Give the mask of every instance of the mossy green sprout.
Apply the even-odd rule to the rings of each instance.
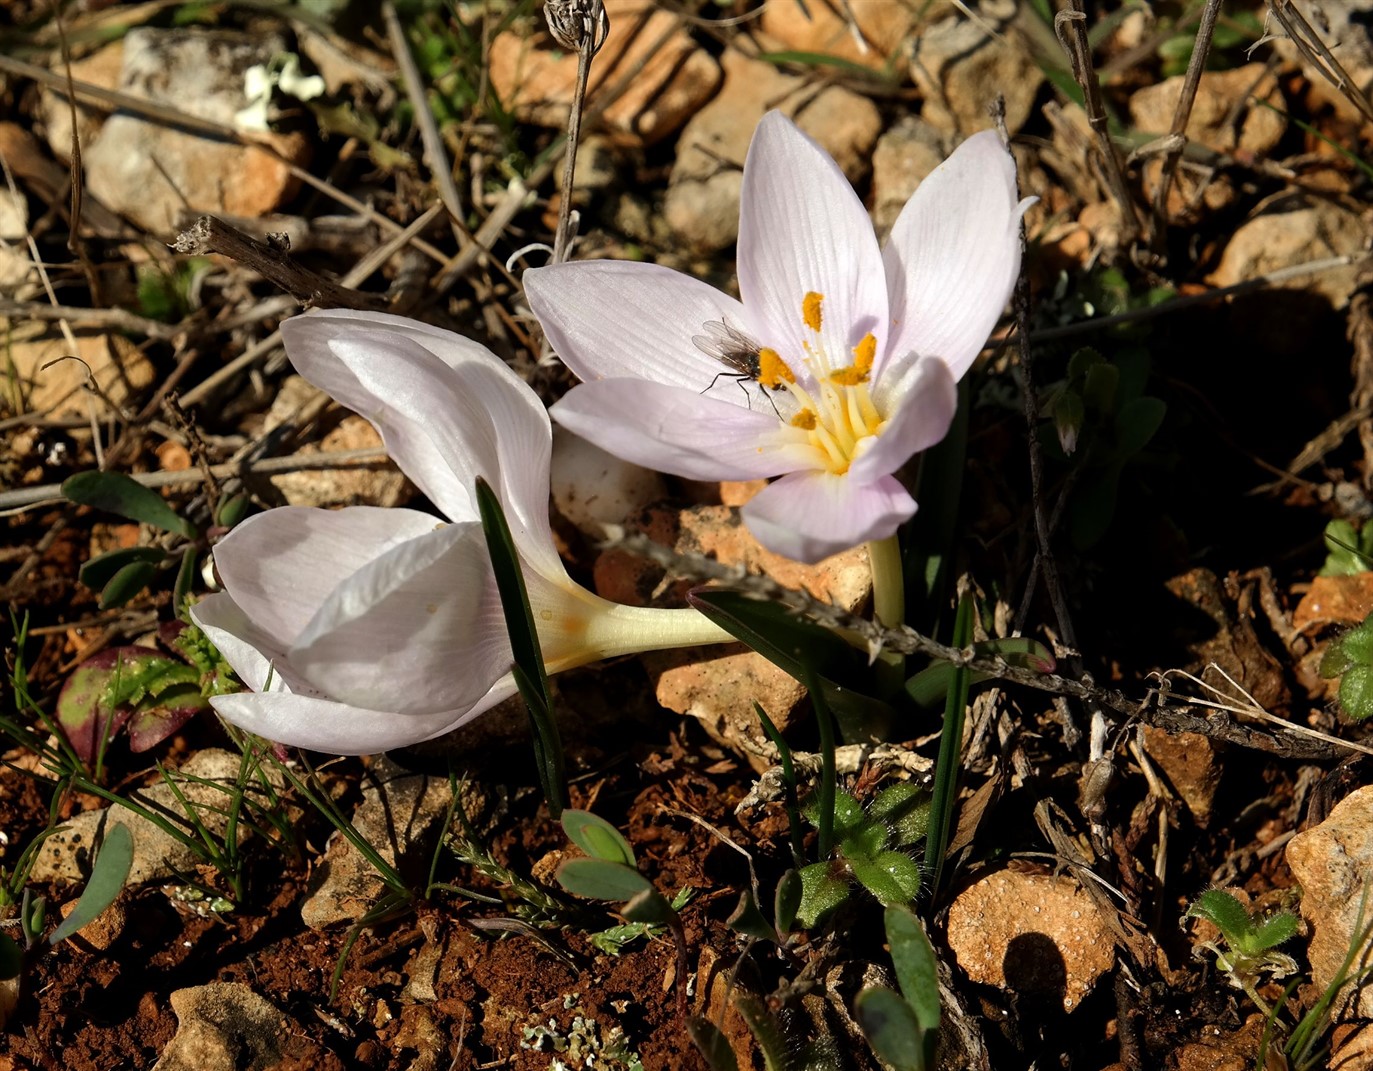
[[[1328,679],[1339,678],[1339,704],[1345,716],[1356,722],[1361,722],[1373,715],[1373,614],[1359,625],[1345,632],[1329,644],[1321,660],[1320,675]]]
[[[850,898],[857,884],[873,895],[884,906],[913,902],[921,889],[921,867],[908,850],[926,835],[929,818],[929,793],[915,784],[903,782],[886,787],[866,809],[849,793],[839,789],[835,794],[834,821],[835,850],[832,857],[800,868],[801,898],[796,914],[797,923],[809,929]],[[817,825],[819,818],[817,801],[814,796],[802,810],[808,820]]]
[[[1184,917],[1203,919],[1214,925],[1219,932],[1218,939],[1200,942],[1195,953],[1209,952],[1215,956],[1217,965],[1234,986],[1242,990],[1266,1016],[1273,1010],[1257,993],[1257,985],[1264,975],[1279,979],[1295,973],[1298,966],[1293,958],[1275,949],[1294,935],[1300,925],[1297,916],[1288,910],[1265,915],[1251,914],[1235,896],[1222,890],[1214,889],[1205,892],[1189,907]]]

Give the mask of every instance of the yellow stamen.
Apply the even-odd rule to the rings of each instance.
[[[802,308],[804,324],[812,331],[819,332],[822,324],[822,309],[823,295],[817,292],[811,291],[804,296]]]
[[[818,423],[816,415],[812,410],[807,408],[800,411],[793,417],[790,422],[792,426],[805,430],[810,431],[815,429]]]
[[[870,331],[853,350],[855,360],[852,366],[840,369],[831,374],[830,379],[836,386],[847,387],[856,386],[869,380],[875,356],[876,339]]]
[[[767,389],[778,389],[784,382],[790,384],[795,383],[796,379],[795,375],[786,363],[774,349],[764,347],[758,351],[759,369],[758,382]]]

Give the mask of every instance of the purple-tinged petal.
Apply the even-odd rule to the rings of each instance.
[[[847,478],[865,484],[896,472],[910,457],[942,440],[948,432],[957,408],[957,386],[948,366],[938,359],[928,358],[915,361],[908,374],[886,391],[880,405],[884,404],[887,421],[877,438],[851,464]]]
[[[803,563],[813,563],[862,543],[886,538],[915,513],[916,503],[895,478],[888,475],[862,485],[848,476],[813,471],[791,474],[769,485],[742,508],[741,518],[759,543],[773,552]]]
[[[359,569],[403,543],[432,532],[439,523],[435,517],[412,510],[358,507],[334,511],[302,507],[281,507],[249,518],[232,530],[214,549],[215,565],[227,589],[259,635],[272,638],[278,652],[285,650],[306,626],[314,612],[334,588]]]
[[[277,743],[334,754],[351,755],[370,754],[413,744],[441,735],[476,715],[470,710],[449,710],[420,715],[404,715],[389,711],[360,708],[322,698],[284,692],[244,693],[212,697],[211,704],[219,715],[237,727]]]
[[[770,446],[780,425],[772,408],[748,410],[691,390],[634,379],[608,379],[578,385],[550,410],[560,424],[608,452],[643,466],[691,479],[714,480],[754,479],[791,471],[801,466]],[[723,380],[714,390],[727,394],[736,386]],[[766,398],[754,404],[767,406]]]
[[[957,380],[967,371],[987,340],[1007,302],[1020,269],[1019,220],[1029,202],[1017,203],[1015,161],[992,130],[971,136],[922,182],[899,216],[883,252],[894,328],[886,353],[900,355],[908,351],[945,360]]]
[[[731,322],[742,327],[746,321],[741,303],[699,280],[659,265],[620,261],[592,261],[530,269],[522,276],[528,299],[556,354],[584,381],[633,377],[702,392],[725,366],[695,345],[692,338],[706,334],[709,322]],[[743,399],[725,399],[743,405]]]
[[[493,579],[480,524],[471,522],[460,525],[444,525],[424,536],[407,541],[358,569],[331,592],[287,653],[287,662],[324,694],[360,707],[423,714],[472,705],[509,666],[508,646],[487,642],[478,626],[483,604],[495,598]]]
[[[763,343],[775,349],[797,370],[810,336],[804,325],[801,305],[808,291],[823,294],[821,336],[832,367],[845,367],[853,362],[852,350],[869,331],[876,337],[879,356],[890,327],[886,277],[871,220],[845,176],[828,154],[779,112],[770,112],[761,119],[751,143],[744,169],[738,249],[738,278],[751,329]]]

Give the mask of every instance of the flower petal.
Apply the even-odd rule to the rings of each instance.
[[[881,255],[869,216],[845,176],[828,154],[779,112],[770,112],[758,123],[744,167],[738,247],[739,286],[751,328],[764,343],[776,349],[798,374],[809,336],[802,319],[802,303],[808,291],[823,294],[821,334],[831,365],[838,368],[852,363],[852,350],[869,331],[876,336],[879,356],[890,329],[887,290]]]
[[[856,482],[851,476],[814,471],[791,474],[769,485],[744,506],[740,515],[753,536],[770,551],[809,564],[866,542],[887,538],[916,511],[915,501],[892,475],[867,483]]]
[[[499,494],[521,554],[532,567],[562,573],[548,522],[548,477],[552,430],[545,408],[530,388],[490,351],[463,337],[398,317],[377,314],[340,316],[333,312],[301,316],[282,324],[290,356],[302,375],[376,424],[399,467],[455,522],[478,518],[473,489],[477,476],[485,478]]]
[[[939,359],[921,358],[911,363],[907,374],[891,386],[879,402],[889,419],[872,445],[852,462],[847,477],[861,483],[867,483],[895,472],[914,454],[941,441],[948,432],[957,408],[957,385],[947,365]]]
[[[215,567],[233,599],[261,635],[271,637],[281,651],[290,646],[332,590],[359,569],[403,543],[432,532],[438,522],[435,517],[412,510],[358,506],[335,511],[303,507],[281,507],[246,519],[214,547]]]
[[[410,745],[441,735],[478,715],[479,709],[449,710],[422,715],[403,715],[392,712],[366,709],[310,696],[272,692],[259,694],[245,693],[213,697],[209,700],[217,713],[235,726],[274,742],[333,754],[363,755]]]
[[[509,648],[503,633],[478,628],[485,607],[497,596],[480,524],[470,523],[445,526],[395,547],[356,571],[332,591],[287,653],[287,662],[324,694],[358,707],[422,714],[471,706],[510,668]]]
[[[751,479],[775,475],[801,466],[768,447],[768,440],[778,431],[778,417],[771,411],[746,410],[692,390],[635,379],[619,378],[584,383],[575,387],[552,407],[551,414],[561,424],[605,451],[640,465],[687,478],[707,480]]]
[[[697,279],[655,264],[619,261],[590,261],[529,269],[523,276],[526,295],[556,354],[584,381],[632,376],[702,392],[725,366],[696,346],[692,338],[706,333],[706,324],[715,321],[747,323],[741,303]]]
[[[961,378],[976,358],[1005,307],[1020,269],[1019,220],[1029,202],[1017,203],[1015,162],[994,131],[984,131],[967,139],[922,182],[897,219],[883,253],[894,326],[887,353],[899,355],[911,350],[922,356],[936,356],[948,363],[956,380]]]

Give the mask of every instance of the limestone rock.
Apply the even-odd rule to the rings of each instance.
[[[818,141],[835,159],[852,183],[867,174],[871,152],[881,129],[880,112],[870,100],[839,86],[828,86],[816,94],[810,81],[782,73],[774,65],[730,51],[723,55],[724,83],[718,96],[694,115],[681,134],[664,207],[666,219],[681,241],[697,252],[710,253],[727,247],[737,239],[742,168],[754,130],[765,112],[775,107],[792,117],[801,129]]]
[[[652,144],[676,130],[712,95],[721,80],[717,62],[695,42],[669,11],[657,9],[650,0],[606,0],[605,7],[612,29],[590,70],[586,106],[596,107],[598,96],[630,77],[629,88],[609,105],[603,117],[604,126],[623,143]],[[491,44],[489,69],[494,91],[521,121],[557,128],[565,128],[574,90],[578,56],[559,47],[546,34],[534,39],[513,30],[498,35]]]
[[[1018,31],[1007,23],[993,24],[1000,36],[991,36],[985,11],[978,23],[955,14],[936,23],[919,37],[912,66],[913,79],[924,97],[921,117],[941,131],[964,136],[994,126],[986,107],[1000,94],[1005,98],[1007,129],[1013,134],[1019,131],[1030,115],[1044,77],[1033,57],[1033,50],[1017,38]]]
[[[1322,990],[1335,978],[1354,940],[1360,904],[1369,875],[1373,872],[1373,785],[1356,789],[1336,806],[1322,823],[1293,837],[1286,849],[1286,860],[1302,890],[1300,910],[1312,932],[1307,952],[1313,985]],[[1365,986],[1353,992],[1346,988],[1332,1008],[1332,1014],[1373,1018],[1373,988]],[[1369,950],[1367,945],[1356,955],[1354,963],[1364,962]],[[1347,1008],[1342,1003],[1352,997],[1354,1006]]]
[[[941,135],[931,125],[916,117],[909,116],[901,119],[879,138],[872,157],[872,203],[871,212],[879,238],[884,242],[902,209],[923,180],[947,158]]]
[[[1114,935],[1094,902],[1070,876],[1050,874],[1047,870],[1011,867],[982,877],[958,895],[950,907],[947,928],[948,943],[962,969],[976,982],[1012,990],[1024,996],[1061,999],[1063,1011],[1073,1011],[1087,995],[1100,977],[1114,966]]]
[[[237,1071],[288,1066],[326,1069],[339,1066],[327,1051],[305,1037],[303,1032],[270,1002],[241,983],[218,983],[177,990],[170,995],[170,1003],[179,1020],[178,1031],[165,1049],[152,1071]]]
[[[555,426],[550,475],[553,501],[562,516],[591,538],[600,539],[604,534],[604,526],[622,524],[649,504],[665,496],[665,487],[659,474],[620,459],[560,427]]]
[[[1233,153],[1237,150],[1259,156],[1269,153],[1281,139],[1287,124],[1283,114],[1259,103],[1264,102],[1285,110],[1276,76],[1264,63],[1253,63],[1236,69],[1203,73],[1186,129],[1188,139],[1220,152]],[[1184,80],[1183,75],[1137,90],[1130,98],[1129,107],[1134,124],[1143,132],[1161,136],[1169,132]]]
[[[157,376],[153,365],[133,341],[111,333],[77,332],[77,351],[73,355],[64,335],[51,324],[32,321],[2,328],[6,341],[6,362],[12,368],[27,401],[28,410],[53,418],[74,418],[88,422],[93,411],[100,420],[115,416],[109,405],[122,406],[151,385]],[[93,383],[96,389],[89,393],[87,385]],[[12,321],[0,320],[0,324],[10,325]]]
[[[1370,228],[1360,216],[1330,201],[1313,199],[1309,201],[1293,198],[1276,205],[1277,210],[1254,217],[1239,227],[1226,247],[1220,263],[1207,280],[1214,286],[1227,286],[1283,268],[1332,257],[1357,254],[1365,248]],[[1354,289],[1357,267],[1348,267],[1290,279],[1284,285],[1322,294],[1336,309],[1345,308]]]
[[[351,819],[358,833],[390,864],[409,874],[417,864],[423,864],[443,830],[438,828],[453,798],[448,778],[408,772],[384,755],[375,762],[363,790],[363,799]],[[375,869],[346,837],[334,835],[322,863],[314,871],[310,892],[300,909],[304,924],[316,930],[358,919],[374,905],[387,888]],[[462,803],[474,824],[485,804],[485,796],[469,785]]]
[[[130,113],[118,112],[106,119],[83,150],[89,190],[105,204],[154,234],[173,235],[184,215],[208,212],[253,218],[272,212],[293,193],[297,183],[286,162],[265,149],[194,134],[166,123],[152,123]],[[235,113],[247,106],[243,73],[252,65],[265,63],[286,47],[282,39],[215,30],[138,28],[124,35],[118,91],[173,107],[191,116],[233,126]],[[307,149],[302,137],[271,134],[262,139],[288,160],[302,163]],[[55,115],[66,106],[59,98],[49,113]]]
[[[1204,828],[1209,820],[1222,770],[1214,742],[1205,736],[1193,733],[1170,734],[1166,730],[1153,726],[1141,726],[1142,742],[1150,758],[1159,765],[1174,789],[1182,798],[1198,825]]]
[[[1329,624],[1354,625],[1362,623],[1373,611],[1373,571],[1343,576],[1318,576],[1313,579],[1308,590],[1293,612],[1292,625],[1299,630],[1314,630]]]

